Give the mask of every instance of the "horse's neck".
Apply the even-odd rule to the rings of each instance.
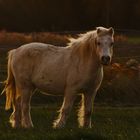
[[[101,67],[100,60],[99,62],[99,57],[97,55],[96,51],[96,47],[94,43],[94,41],[95,43],[94,38],[87,38],[85,39],[81,40],[83,41],[79,40],[73,43],[71,47],[72,51],[71,50],[71,55],[73,59],[73,62],[77,64],[75,65],[80,65],[80,67],[83,66],[84,68],[88,68],[92,67],[97,68]]]
[[[79,58],[81,60],[88,58],[92,53],[95,53],[91,51],[93,51],[91,48],[89,43],[87,42],[88,43],[84,42],[76,42],[71,46],[72,50],[72,56]]]
[[[89,62],[94,63],[97,65],[99,64],[99,59],[96,53],[96,49],[94,45],[93,47],[91,46],[89,45],[91,44],[81,44],[83,45],[79,44],[79,46],[73,47],[72,56],[76,59],[78,59],[81,63],[86,64],[84,65],[91,63]]]
[[[99,70],[102,66],[100,63],[100,61],[98,57],[99,56],[97,56],[95,51],[93,51],[88,54],[87,55],[87,51],[86,54],[84,54],[85,52],[82,51],[81,53],[79,50],[73,50],[72,57],[72,63],[75,63],[75,66],[77,66],[81,72],[81,70],[84,71],[97,71],[98,68]]]

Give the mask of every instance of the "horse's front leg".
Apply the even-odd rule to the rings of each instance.
[[[91,120],[92,110],[94,97],[93,97],[95,93],[94,94],[92,93],[86,93],[82,95],[81,107],[80,107],[78,116],[79,126],[80,127],[91,128],[92,127],[91,122]]]
[[[65,93],[65,94],[62,106],[60,110],[60,112],[58,118],[54,121],[53,126],[53,128],[60,128],[64,127],[66,121],[68,117],[69,113],[71,110],[75,97],[75,92],[71,91],[73,90],[68,90],[68,88]]]

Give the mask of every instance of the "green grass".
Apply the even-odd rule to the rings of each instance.
[[[47,107],[33,107],[31,111],[32,117],[34,123],[34,127],[35,128],[26,130],[27,129],[14,129],[10,128],[8,121],[8,118],[11,112],[5,112],[4,109],[1,109],[0,118],[0,140],[139,140],[140,138],[140,109],[139,107],[127,108],[121,108],[101,107],[95,107],[92,119],[93,124],[94,124],[92,129],[79,129],[77,126],[76,114],[75,112],[77,111],[72,111],[72,113],[69,118],[65,128],[61,129],[54,130],[52,127],[52,123],[54,119],[55,119],[57,114],[56,111],[58,108],[55,107],[55,105],[50,105]]]
[[[128,37],[127,39],[127,43],[130,44],[139,45],[140,43],[140,37],[138,36],[136,37]]]

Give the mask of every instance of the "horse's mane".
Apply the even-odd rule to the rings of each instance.
[[[70,47],[72,47],[72,55],[77,55],[82,57],[83,58],[87,58],[88,56],[93,54],[94,52],[95,41],[96,35],[97,35],[96,30],[92,30],[94,31],[90,31],[86,33],[82,34],[81,33],[77,39],[73,38],[68,39],[70,40],[70,44],[69,42],[68,45]]]

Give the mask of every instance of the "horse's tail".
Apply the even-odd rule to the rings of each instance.
[[[16,90],[15,83],[15,79],[12,71],[11,64],[12,58],[15,51],[16,50],[12,50],[9,52],[8,59],[8,76],[6,81],[5,82],[5,86],[4,90],[6,93],[6,100],[5,109],[7,110],[11,108],[11,106],[15,101]]]

